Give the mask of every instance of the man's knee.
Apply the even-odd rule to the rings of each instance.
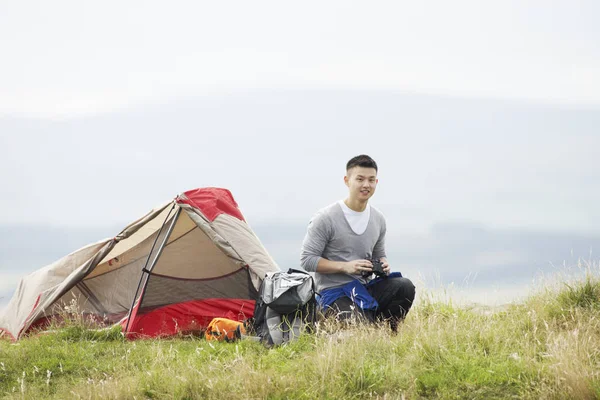
[[[408,300],[412,302],[415,298],[416,290],[415,286],[410,279],[403,277],[398,277],[396,278],[391,278],[395,287],[396,291],[396,296],[401,297]]]

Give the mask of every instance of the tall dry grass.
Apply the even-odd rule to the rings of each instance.
[[[6,398],[165,399],[285,399],[433,398],[456,399],[470,398],[591,399],[600,398],[600,276],[597,265],[589,265],[584,275],[571,279],[560,279],[541,288],[524,302],[492,310],[457,305],[437,299],[435,293],[420,292],[419,300],[395,336],[385,324],[341,326],[333,320],[320,322],[314,334],[307,334],[289,345],[268,349],[256,342],[245,340],[230,344],[208,342],[198,337],[179,337],[174,339],[125,341],[116,329],[98,332],[77,321],[50,334],[31,336],[17,343],[0,341],[0,394]]]

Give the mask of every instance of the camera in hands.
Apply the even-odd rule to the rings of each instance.
[[[376,259],[369,259],[373,266],[372,271],[362,273],[363,277],[367,277],[371,275],[371,274],[375,274],[376,277],[387,277],[387,276],[383,269],[383,264],[380,260]]]

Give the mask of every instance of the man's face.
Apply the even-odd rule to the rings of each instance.
[[[344,178],[344,180],[349,189],[349,196],[354,199],[357,199],[361,201],[366,201],[374,194],[378,182],[376,169],[372,168],[366,168],[357,166],[349,170]]]

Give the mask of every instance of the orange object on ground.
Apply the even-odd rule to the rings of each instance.
[[[225,318],[218,317],[213,319],[209,324],[205,333],[206,340],[213,340],[222,341],[224,340],[228,342],[234,341],[241,338],[241,334],[246,334],[246,330],[243,322],[236,321]]]

